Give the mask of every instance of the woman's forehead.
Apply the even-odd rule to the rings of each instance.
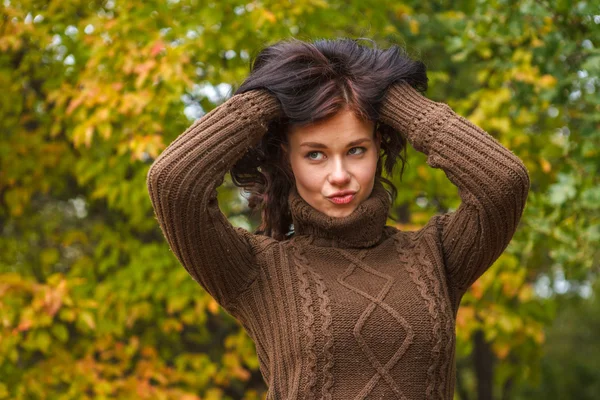
[[[355,113],[349,110],[345,109],[326,119],[312,123],[303,125],[290,125],[288,129],[288,133],[293,138],[297,140],[320,137],[324,139],[328,138],[332,140],[338,140],[344,138],[364,136],[371,138],[375,123],[372,121],[366,121],[357,117]]]

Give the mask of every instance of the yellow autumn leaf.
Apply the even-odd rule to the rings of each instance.
[[[544,42],[538,38],[536,37],[534,37],[531,42],[531,47],[535,48],[540,47],[544,45]]]
[[[218,314],[220,306],[219,305],[213,298],[210,298],[210,299],[207,306],[208,310],[214,315]]]
[[[456,321],[457,328],[465,328],[468,324],[469,323],[474,320],[475,316],[475,309],[471,306],[461,306],[459,309],[457,316]]]
[[[90,312],[84,311],[80,313],[80,318],[90,329],[95,330],[96,326],[95,321],[93,316]]]
[[[269,22],[274,23],[275,23],[277,19],[276,18],[274,14],[271,11],[267,10],[263,10],[264,16]]]
[[[531,300],[533,296],[533,290],[531,286],[529,285],[525,285],[519,290],[518,295],[518,297],[519,301],[523,303]]]
[[[492,349],[499,359],[505,359],[507,355],[508,355],[510,351],[510,347],[507,343],[503,343],[499,344],[495,341],[492,346]]]
[[[557,81],[555,77],[551,75],[547,74],[546,74],[539,78],[538,83],[540,86],[546,88],[553,87],[556,85]]]
[[[549,173],[550,172],[552,167],[550,162],[543,158],[540,158],[540,164],[542,169],[545,173]]]
[[[411,33],[415,35],[419,33],[419,24],[417,20],[411,18],[409,22],[409,28],[411,32]]]

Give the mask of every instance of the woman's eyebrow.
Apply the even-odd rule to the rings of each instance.
[[[304,142],[300,144],[300,147],[304,146],[309,147],[325,149],[328,147],[324,144],[315,142]],[[370,141],[370,139],[368,138],[361,138],[348,143],[346,147],[354,146],[361,143],[366,141]]]

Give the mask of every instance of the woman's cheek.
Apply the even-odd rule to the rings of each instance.
[[[314,185],[316,186],[319,176],[323,172],[322,169],[315,165],[311,165],[303,159],[295,159],[292,163],[292,167],[293,171],[297,184],[302,186],[306,188],[310,188]]]
[[[376,162],[376,158],[374,161],[372,157],[361,160],[354,165],[352,170],[357,179],[361,181],[372,179],[374,175],[377,167]]]
[[[325,173],[323,168],[313,165],[309,166],[303,166],[301,173],[301,178],[303,186],[308,189],[312,191],[320,191],[322,183]]]

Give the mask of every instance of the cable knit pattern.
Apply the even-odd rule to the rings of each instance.
[[[428,293],[428,288],[426,283],[421,277],[421,265],[427,267],[427,263],[418,263],[423,261],[418,252],[414,253],[417,257],[408,257],[399,243],[397,235],[395,238],[396,246],[401,262],[405,264],[405,267],[414,283],[417,285],[419,292],[427,307],[432,323],[433,335],[432,340],[435,342],[432,347],[432,352],[430,364],[427,373],[427,379],[428,381],[426,391],[427,398],[433,398],[432,395],[434,388],[435,373],[440,353],[441,342],[442,338],[440,334],[440,318],[434,297]]]
[[[332,329],[332,317],[331,313],[330,300],[327,287],[320,275],[313,271],[310,271],[316,283],[317,293],[319,298],[320,312],[323,318],[323,322],[322,327],[324,339],[324,344],[323,349],[325,362],[323,366],[323,382],[321,394],[324,400],[328,400],[332,399],[331,389],[334,383],[334,378],[331,370],[334,364],[332,349],[334,344],[334,339]]]
[[[303,392],[304,398],[309,399],[315,398],[314,391],[314,387],[316,383],[316,368],[317,358],[314,347],[314,330],[313,326],[315,318],[312,296],[309,288],[308,271],[307,266],[308,262],[303,253],[303,248],[293,247],[294,262],[297,268],[300,286],[300,294],[303,300],[302,311],[304,315],[304,332],[306,347],[306,355],[308,362],[308,368],[309,374],[307,378]]]
[[[313,208],[293,189],[288,198],[295,235],[282,242],[232,226],[219,209],[216,190],[233,164],[265,134],[269,121],[282,113],[277,99],[264,89],[236,95],[192,124],[163,151],[148,171],[147,183],[156,218],[172,252],[195,280],[241,323],[256,344],[260,370],[268,386],[267,399],[407,399],[452,399],[455,381],[455,320],[460,301],[467,288],[489,268],[510,242],[523,212],[530,184],[528,172],[519,158],[484,131],[456,113],[446,104],[432,101],[403,82],[390,86],[380,107],[380,121],[406,137],[411,146],[427,155],[428,166],[441,169],[457,188],[462,202],[456,211],[433,216],[424,227],[416,231],[402,231],[386,224],[392,200],[380,181],[376,181],[370,196],[349,215],[342,218],[330,217]]]
[[[375,373],[355,398],[356,399],[366,399],[370,395],[380,379],[383,378],[398,398],[405,400],[406,398],[402,392],[400,385],[390,374],[390,370],[404,354],[406,350],[411,344],[414,336],[414,332],[412,326],[390,306],[384,300],[390,289],[394,283],[394,279],[390,276],[382,273],[370,267],[362,261],[367,253],[364,249],[358,257],[354,257],[346,251],[336,248],[338,252],[352,264],[337,279],[339,283],[370,301],[367,307],[361,315],[354,328],[353,332],[358,344],[375,369]],[[383,360],[379,360],[367,342],[362,332],[363,327],[377,306],[381,307],[395,319],[406,333],[406,337],[400,346],[392,353],[392,357],[382,366]],[[384,279],[385,283],[378,293],[371,294],[353,286],[346,281],[346,278],[354,272],[355,268],[359,268],[368,273]]]

